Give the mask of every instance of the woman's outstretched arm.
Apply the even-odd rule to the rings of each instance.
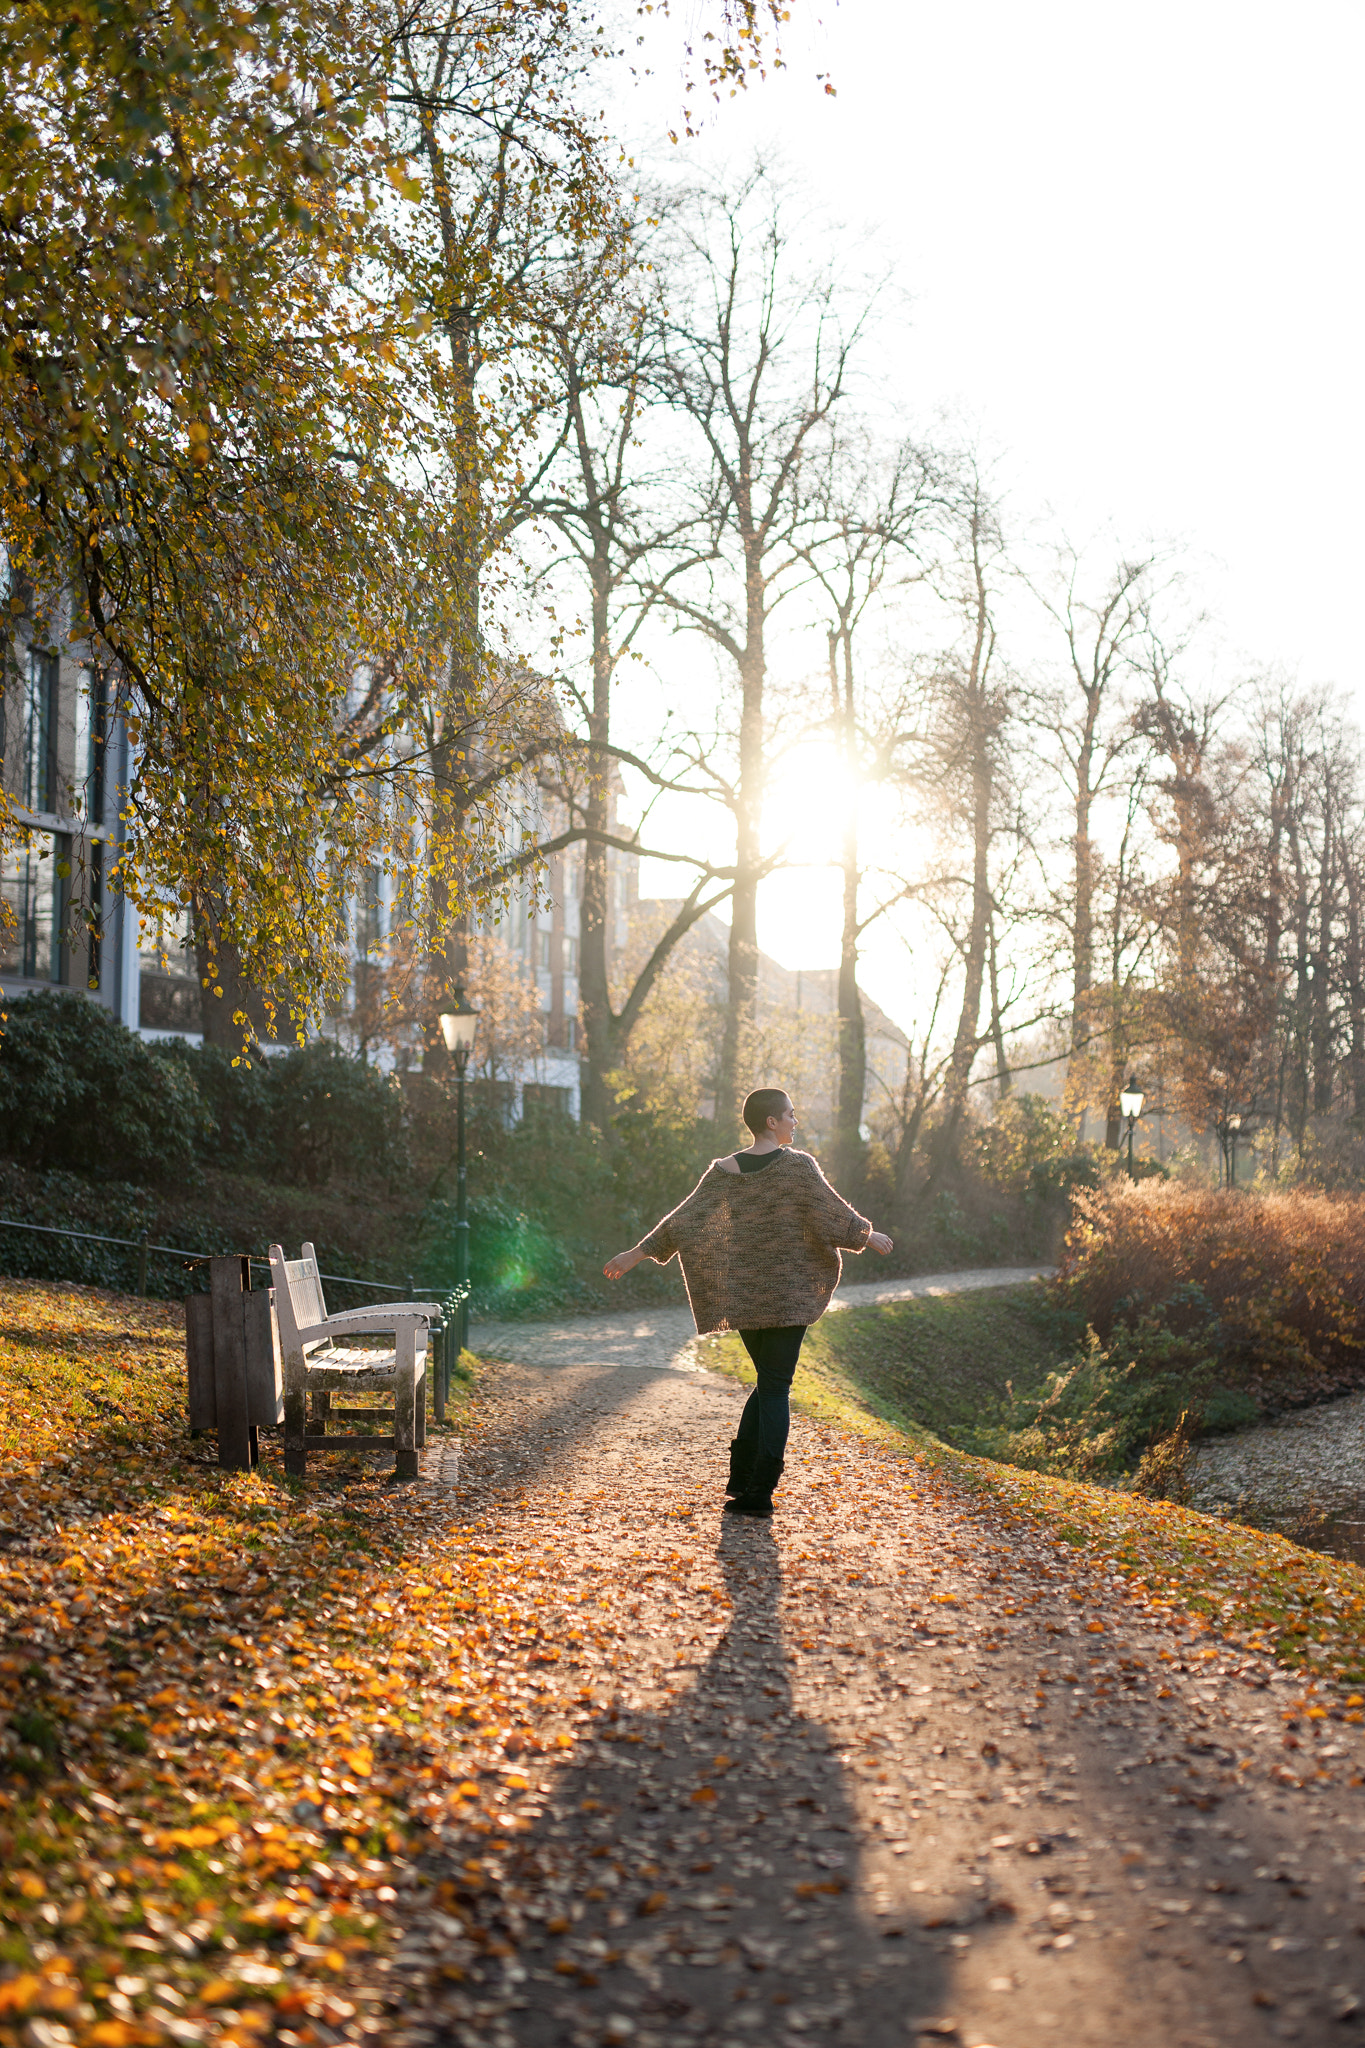
[[[603,1270],[605,1277],[611,1280],[618,1280],[640,1263],[647,1255],[637,1246],[615,1256],[608,1261]]]
[[[679,1242],[673,1227],[696,1200],[710,1172],[708,1167],[708,1172],[681,1204],[666,1216],[632,1248],[613,1257],[603,1269],[605,1276],[612,1280],[620,1279],[644,1259],[649,1258],[662,1265],[667,1263],[679,1252]]]

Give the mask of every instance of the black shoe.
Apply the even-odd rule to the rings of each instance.
[[[772,1494],[784,1470],[784,1460],[759,1452],[753,1459],[746,1488],[737,1497],[726,1501],[725,1510],[757,1517],[769,1517],[772,1512]]]
[[[728,1481],[725,1490],[727,1495],[741,1496],[747,1489],[753,1466],[755,1454],[752,1444],[742,1442],[737,1438],[731,1442],[729,1449],[730,1457]]]

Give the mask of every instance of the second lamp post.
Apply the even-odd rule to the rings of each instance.
[[[1130,1076],[1127,1086],[1120,1094],[1120,1114],[1127,1122],[1127,1162],[1130,1181],[1135,1180],[1134,1159],[1134,1136],[1135,1126],[1142,1113],[1144,1095],[1139,1087],[1135,1076]]]

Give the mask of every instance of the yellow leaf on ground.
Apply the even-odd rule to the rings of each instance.
[[[40,1979],[34,1975],[25,1973],[0,1984],[0,2014],[26,2012],[36,2000],[42,1988]]]

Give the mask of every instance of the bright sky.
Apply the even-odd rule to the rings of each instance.
[[[714,114],[694,154],[706,163],[742,163],[755,145],[772,145],[849,228],[867,228],[912,304],[909,321],[886,336],[883,369],[916,424],[945,406],[969,416],[1002,459],[1012,503],[1024,520],[1047,510],[1077,539],[1107,527],[1130,545],[1152,534],[1183,542],[1234,667],[1281,663],[1307,683],[1333,681],[1360,698],[1360,566],[1365,556],[1365,380],[1362,375],[1360,78],[1365,74],[1365,8],[1332,0],[1293,10],[1256,0],[1152,0],[1141,10],[1078,0],[973,0],[853,0],[816,18],[806,0],[794,0],[788,72]],[[788,965],[824,966],[837,958],[837,895],[805,880],[766,885],[761,938]],[[863,980],[894,1015],[909,993],[902,951],[873,945]],[[664,73],[638,92],[635,135],[659,135],[677,104],[675,81]],[[814,73],[830,73],[839,96],[827,98]]]

